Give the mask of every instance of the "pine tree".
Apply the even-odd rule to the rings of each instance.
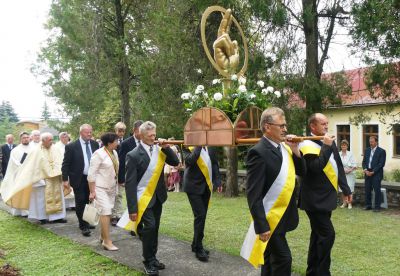
[[[49,120],[51,115],[46,101],[45,100],[41,116],[41,119],[46,121]]]
[[[18,122],[19,120],[19,119],[12,106],[9,101],[2,101],[2,102],[0,105],[0,122],[5,122],[8,118],[8,122]]]

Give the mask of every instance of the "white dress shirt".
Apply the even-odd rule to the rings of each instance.
[[[80,137],[79,139],[80,141],[83,154],[84,158],[84,168],[83,173],[84,175],[88,175],[89,167],[89,162],[88,157],[86,151],[86,142]],[[93,154],[93,149],[92,151],[90,141],[88,141],[88,145],[91,153]]]

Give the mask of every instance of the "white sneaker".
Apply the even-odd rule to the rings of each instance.
[[[346,208],[347,206],[348,205],[344,203],[339,207],[342,208]]]
[[[348,204],[348,209],[352,209],[352,204]]]

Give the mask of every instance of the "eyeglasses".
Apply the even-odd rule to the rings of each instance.
[[[283,129],[287,128],[287,124],[278,124],[272,123],[268,123],[266,124],[277,126],[281,129]]]

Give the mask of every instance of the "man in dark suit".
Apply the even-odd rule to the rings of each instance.
[[[122,214],[124,210],[123,209],[123,194],[125,194],[124,183],[118,183],[118,191],[115,197],[114,208],[113,206],[111,217],[111,225],[116,226],[116,225]],[[126,125],[122,122],[117,122],[114,127],[115,132],[118,137],[118,145],[116,150],[118,154],[119,157],[121,152],[121,147],[124,140],[124,136],[126,131]]]
[[[165,265],[157,260],[156,256],[158,245],[158,234],[161,214],[162,212],[162,204],[167,200],[167,193],[163,175],[163,166],[156,166],[162,157],[165,156],[165,162],[172,166],[176,166],[180,163],[177,156],[167,144],[163,145],[164,139],[159,139],[161,147],[154,145],[156,134],[156,126],[153,122],[146,121],[139,127],[141,142],[137,147],[126,155],[126,170],[125,187],[128,210],[130,221],[137,221],[137,234],[141,237],[145,271],[146,275],[158,275],[158,271],[164,269]],[[149,191],[154,191],[148,203],[140,199],[144,190]],[[159,178],[156,183],[148,181],[154,175]],[[149,173],[145,174],[146,170]]]
[[[380,211],[381,199],[381,182],[383,178],[383,167],[385,166],[386,158],[386,151],[378,146],[378,138],[375,136],[371,136],[369,139],[370,147],[365,150],[364,157],[362,162],[362,166],[364,171],[365,177],[365,199],[366,201],[364,209],[367,210],[372,210],[371,197],[371,193],[373,188],[375,195],[375,202],[373,211],[378,212]]]
[[[217,187],[219,193],[222,191],[219,169],[218,160],[215,150],[215,148],[211,148],[198,146],[191,150],[186,149],[183,151],[185,166],[183,189],[187,194],[194,216],[194,233],[191,247],[197,258],[201,261],[206,262],[208,261],[209,251],[204,249],[202,242],[204,237],[204,231],[208,205],[213,187]],[[209,163],[212,172],[207,176],[205,176],[199,166],[198,162],[200,158],[205,166]],[[212,182],[209,185],[208,181]]]
[[[291,275],[291,266],[292,262],[291,253],[286,238],[286,232],[294,230],[297,226],[299,220],[295,195],[295,174],[300,175],[305,174],[306,168],[305,162],[299,150],[298,143],[294,143],[289,140],[294,135],[287,135],[287,127],[284,112],[279,108],[273,107],[265,110],[261,115],[260,124],[263,136],[257,144],[249,150],[246,161],[247,175],[247,182],[246,190],[248,203],[253,220],[255,233],[259,235],[259,239],[264,242],[268,241],[266,249],[264,252],[264,266],[262,264],[261,275]],[[269,217],[269,213],[278,213],[278,209],[284,210],[277,223]],[[285,176],[278,178],[278,176],[286,170],[287,166],[293,159],[294,166],[294,170],[288,170]],[[279,198],[286,198],[285,203],[280,203],[277,199],[279,194]],[[290,149],[282,143],[288,138],[287,144]],[[268,209],[268,206],[275,206],[275,210]],[[292,179],[291,184],[286,179]]]
[[[119,146],[119,150],[118,154],[119,158],[119,166],[118,179],[119,189],[124,193],[125,181],[125,162],[127,153],[134,149],[138,145],[140,140],[139,137],[139,128],[143,121],[139,120],[134,122],[133,127],[133,135],[130,137],[122,141],[122,142]],[[113,214],[111,220],[111,225],[116,226],[121,215],[121,212],[114,211],[117,207],[113,208]],[[122,195],[119,191],[116,197],[116,205],[117,203],[117,197],[121,197],[121,201],[119,209],[121,209],[122,205]],[[134,230],[130,234],[135,235]]]
[[[337,192],[339,186],[343,193],[346,202],[351,203],[352,199],[352,195],[346,179],[344,170],[337,147],[334,141],[334,136],[328,135],[328,120],[326,116],[320,113],[316,113],[311,115],[308,121],[309,127],[313,136],[324,136],[323,141],[312,141],[308,140],[301,143],[300,147],[307,165],[307,172],[302,181],[300,191],[299,205],[301,209],[305,211],[310,220],[311,232],[307,265],[307,275],[330,275],[331,251],[335,238],[335,231],[331,219],[332,210],[337,209]]]
[[[11,134],[7,134],[5,138],[6,138],[6,144],[4,144],[1,148],[1,166],[3,178],[5,176],[8,164],[10,157],[11,150],[18,146],[13,143],[14,139],[13,135]]]
[[[68,188],[72,186],[75,196],[75,210],[79,223],[79,227],[84,236],[90,236],[91,232],[90,231],[91,226],[85,221],[82,218],[85,206],[89,201],[89,188],[87,178],[91,156],[99,147],[98,143],[92,140],[92,127],[87,124],[83,124],[80,128],[80,138],[73,142],[66,145],[62,167],[62,178],[64,187]]]

